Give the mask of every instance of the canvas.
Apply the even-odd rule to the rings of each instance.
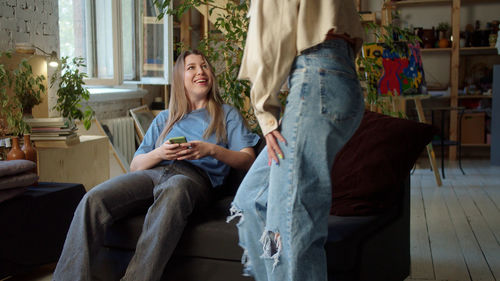
[[[394,52],[386,45],[382,43],[372,43],[363,45],[363,51],[362,55],[368,58],[376,58],[376,63],[382,66],[383,71],[377,76],[377,90],[379,95],[386,96],[403,96],[427,94],[423,67],[419,45],[401,43],[397,46],[402,52]]]

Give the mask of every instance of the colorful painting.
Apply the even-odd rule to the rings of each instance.
[[[370,58],[375,58],[377,63],[382,66],[383,71],[379,75],[377,81],[377,87],[379,95],[386,96],[401,96],[427,94],[423,67],[419,45],[407,44],[397,46],[403,51],[396,52],[389,49],[386,45],[379,43],[372,43],[363,45],[363,56]]]

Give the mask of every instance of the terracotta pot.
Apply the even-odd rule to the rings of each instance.
[[[443,38],[439,40],[438,44],[439,48],[445,48],[449,47],[449,43],[448,39],[444,38]]]
[[[25,154],[21,149],[19,145],[19,137],[12,137],[12,147],[8,154],[7,155],[7,160],[12,160],[25,159]]]

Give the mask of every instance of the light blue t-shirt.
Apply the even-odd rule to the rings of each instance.
[[[185,136],[188,142],[198,140],[213,143],[234,151],[239,151],[244,148],[252,147],[258,143],[259,136],[249,131],[245,125],[243,119],[238,110],[229,105],[225,104],[223,106],[225,117],[228,144],[217,143],[215,134],[213,134],[207,139],[203,139],[203,135],[210,122],[210,117],[206,109],[199,109],[191,112],[175,124],[167,135],[162,143],[168,139],[174,137]],[[214,187],[218,186],[222,184],[226,175],[229,173],[230,167],[224,163],[212,157],[206,157],[196,160],[185,160],[202,169],[207,173]],[[158,114],[151,124],[147,131],[141,144],[137,150],[134,156],[152,151],[155,147],[157,139],[165,127],[168,116],[168,110],[164,110]],[[164,160],[157,165],[165,165],[173,162],[173,160]]]

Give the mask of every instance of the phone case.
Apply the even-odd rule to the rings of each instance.
[[[175,143],[186,143],[187,141],[185,137],[183,136],[179,136],[181,137],[174,137],[169,139],[170,143],[174,144]]]

